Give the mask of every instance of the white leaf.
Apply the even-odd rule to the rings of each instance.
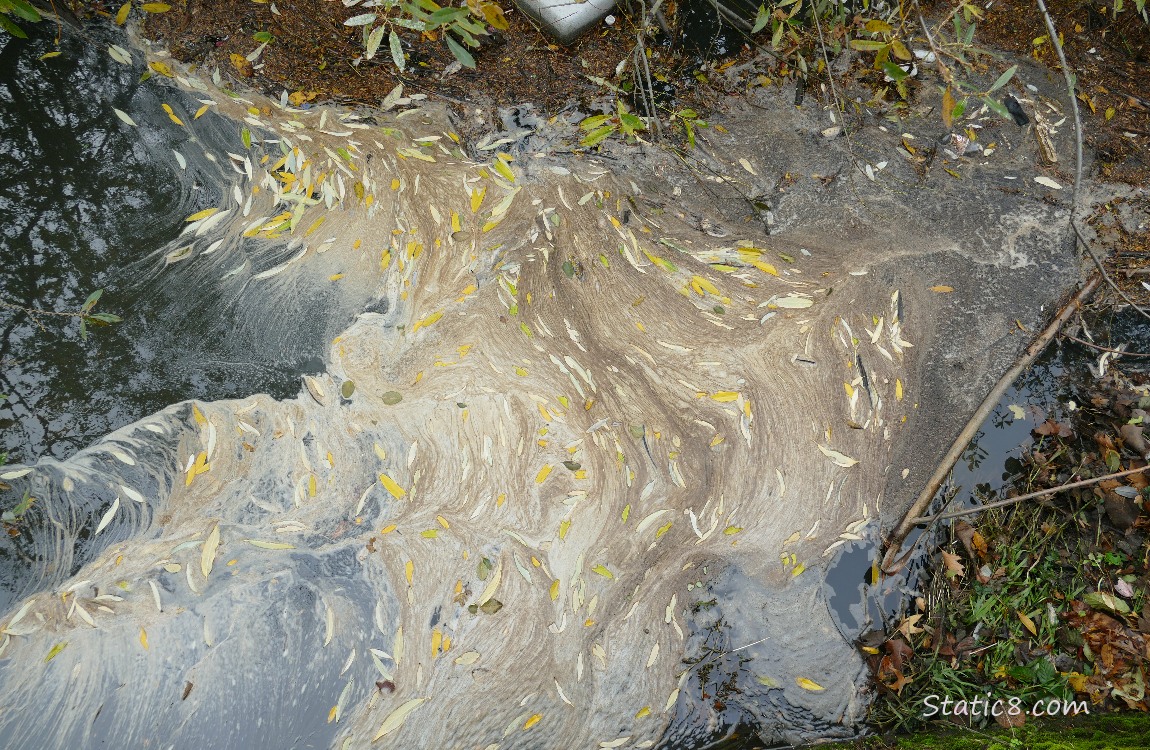
[[[814,303],[813,300],[805,297],[789,296],[776,301],[775,305],[780,308],[799,309],[811,307]]]
[[[1013,403],[1008,406],[1013,415],[1014,419],[1021,420],[1025,418],[1025,413],[1022,407]]]
[[[383,25],[373,29],[368,38],[366,45],[365,59],[372,59],[379,47],[386,29]]]
[[[834,463],[841,467],[848,468],[860,462],[839,452],[818,444],[818,449]]]
[[[429,699],[427,698],[418,698],[407,701],[387,716],[377,733],[373,738],[372,742],[376,741],[382,737],[398,728],[403,724],[408,715]]]
[[[1053,189],[1060,190],[1062,189],[1062,185],[1055,181],[1044,176],[1039,176],[1034,178],[1035,182],[1042,185]]]
[[[120,504],[119,496],[117,496],[112,505],[102,518],[96,529],[95,534],[98,535],[112,520],[115,516]]]
[[[217,523],[209,534],[207,539],[201,551],[201,571],[204,577],[208,577],[212,569],[216,552],[218,548],[220,539],[219,524]]]
[[[401,72],[405,70],[405,62],[399,37],[393,29],[389,34],[389,45],[392,58],[397,67]]]
[[[344,21],[344,25],[351,26],[365,26],[374,22],[377,17],[377,13],[364,13],[352,17]]]
[[[136,126],[135,121],[125,112],[119,109],[113,108],[115,113],[119,119],[130,126]]]

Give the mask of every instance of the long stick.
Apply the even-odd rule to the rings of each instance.
[[[1072,489],[1093,485],[1107,480],[1116,479],[1137,473],[1142,473],[1150,471],[1150,466],[1147,466],[1078,481],[1043,490],[1030,493],[965,509],[910,519],[913,524],[925,523],[955,518],[994,508],[1008,506],[1024,501]]]
[[[1022,356],[999,380],[976,410],[902,520],[888,538],[887,543],[888,548],[882,567],[888,571],[904,539],[918,522],[918,518],[930,503],[970,441],[1006,391],[1023,371],[1031,364],[1057,334],[1061,327],[1098,287],[1101,281],[1100,275],[1096,273],[1064,307],[1059,314],[1028,347]]]

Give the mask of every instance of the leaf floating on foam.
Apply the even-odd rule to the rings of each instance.
[[[219,524],[217,523],[209,534],[201,551],[201,571],[204,577],[208,577],[212,569],[216,552],[218,548],[220,539]]]
[[[251,539],[245,539],[244,541],[258,548],[270,550],[284,550],[295,549],[294,545],[288,543],[278,542],[273,542]]]
[[[195,222],[204,219],[213,215],[219,211],[219,207],[213,207],[195,213],[185,218],[185,222]]]
[[[546,480],[553,468],[551,464],[546,464],[540,468],[535,478],[535,484],[542,484]]]
[[[738,392],[724,391],[720,391],[715,393],[710,397],[717,402],[729,402],[736,401],[739,395]]]
[[[120,503],[118,495],[109,509],[103,516],[96,529],[95,534],[97,535],[110,523],[117,513]]]
[[[385,473],[381,473],[379,476],[380,481],[387,490],[397,499],[402,499],[407,493],[401,486]]]
[[[611,580],[615,580],[615,577],[611,571],[605,566],[600,564],[593,567],[592,570],[596,573]]]
[[[839,452],[821,445],[818,445],[819,450],[834,463],[841,467],[848,468],[859,463],[858,460],[845,455]]]
[[[386,717],[380,728],[371,741],[374,742],[402,726],[408,716],[416,709],[429,699],[427,698],[417,698],[408,701],[397,708],[390,714]]]
[[[381,399],[385,405],[395,405],[399,403],[403,400],[403,395],[396,391],[389,391],[382,394]]]
[[[793,309],[801,309],[810,307],[815,303],[812,299],[804,297],[792,296],[787,296],[776,301],[775,305],[780,308]]]
[[[530,729],[534,726],[539,723],[542,718],[542,714],[534,714],[529,718],[528,718],[523,727],[524,730]]]
[[[803,689],[812,692],[820,692],[826,689],[824,687],[805,677],[798,677],[796,680],[796,684]]]
[[[45,658],[43,663],[48,663],[58,655],[63,649],[67,647],[68,643],[67,641],[55,645],[49,652]]]

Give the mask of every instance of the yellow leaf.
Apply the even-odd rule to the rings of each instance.
[[[756,260],[751,260],[752,265],[764,272],[774,276],[779,276],[779,273],[773,265],[768,263]]]
[[[659,539],[663,535],[669,531],[673,525],[673,522],[669,522],[658,529],[656,533],[656,539]]]
[[[726,528],[723,533],[726,535],[732,535],[737,534],[743,530],[743,527],[731,525]]]
[[[950,293],[954,291],[953,287],[945,285],[937,285],[930,287],[931,291],[938,293]]]
[[[706,292],[716,296],[720,296],[719,290],[715,287],[713,283],[703,277],[698,275],[693,275],[691,282],[692,289],[701,296]]]
[[[413,582],[414,566],[413,561],[409,560],[405,564],[405,576],[408,584],[411,585]]]
[[[715,393],[710,397],[717,402],[729,402],[736,401],[739,396],[739,392],[720,391]]]
[[[397,529],[397,524],[389,524],[389,525],[381,529],[380,534],[383,535],[393,532]]]
[[[127,2],[122,5],[115,16],[115,24],[122,26],[126,21],[131,9],[131,3]]]
[[[549,590],[549,594],[552,601],[556,601],[558,598],[560,587],[560,581],[556,578],[551,584]]]
[[[1033,635],[1037,636],[1037,633],[1035,625],[1031,618],[1019,610],[1018,617],[1026,629]]]
[[[327,719],[327,723],[331,723],[335,718],[337,714],[338,709],[338,705],[333,705],[329,712]]]
[[[561,540],[565,539],[571,525],[571,520],[565,520],[560,523],[559,532],[559,537]]]
[[[412,331],[413,333],[417,331],[421,328],[429,327],[442,318],[443,314],[442,310],[429,315],[418,321],[413,326]]]
[[[197,119],[207,112],[209,105],[205,104],[200,107],[196,112],[193,119]]]
[[[169,11],[172,7],[166,3],[145,3],[141,5],[141,9],[148,13],[163,13]]]
[[[824,687],[807,678],[801,677],[796,678],[797,685],[803,689],[814,692],[819,692],[825,690]]]
[[[536,484],[542,484],[546,479],[550,473],[553,467],[549,464],[545,464],[539,471],[535,479]]]
[[[904,397],[904,388],[901,379],[896,379],[895,392],[896,400],[901,401]]]
[[[486,185],[482,188],[471,192],[471,199],[470,203],[472,212],[476,213],[480,207],[484,199],[486,191]]]
[[[509,167],[506,162],[498,158],[493,162],[493,167],[496,172],[511,182],[515,182],[515,175]]]
[[[44,663],[48,663],[60,653],[68,644],[68,642],[63,642],[58,644],[57,644],[52,648],[44,659]]]
[[[149,61],[149,68],[162,75],[169,78],[173,78],[174,74],[169,65],[161,61]]]
[[[429,699],[427,698],[416,698],[406,702],[394,710],[387,716],[372,740],[373,743],[386,735],[402,726],[408,715]]]
[[[451,227],[453,233],[460,232],[462,228],[461,225],[460,218],[458,213],[453,211],[451,215]]]
[[[343,278],[344,274],[340,273],[329,276],[329,281],[337,281]]]
[[[185,221],[190,223],[204,219],[213,215],[219,211],[219,208],[213,207],[195,213],[187,217]],[[202,415],[197,418],[197,422],[201,424]],[[195,413],[198,413],[198,408]]]
[[[542,718],[542,714],[533,714],[525,723],[523,729],[525,730],[529,729],[537,724]]]
[[[605,566],[600,564],[593,567],[592,570],[596,573],[613,581],[615,577],[611,571]]]
[[[141,627],[139,639],[141,644],[145,650],[149,650],[148,641],[146,631]]]
[[[387,490],[397,499],[401,499],[406,495],[406,491],[390,477],[385,473],[381,473],[379,477],[380,481]]]

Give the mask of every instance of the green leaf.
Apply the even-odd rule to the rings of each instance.
[[[616,130],[616,125],[605,125],[591,132],[580,141],[581,145],[587,147],[594,147],[601,143]]]
[[[272,34],[266,31],[261,31],[254,34],[253,37],[255,41],[263,43],[270,43],[273,39]]]
[[[987,93],[993,92],[1001,88],[1008,83],[1015,74],[1019,66],[1015,65],[1012,66],[1001,75],[990,88]]]
[[[245,149],[250,149],[252,141],[251,140],[251,132],[245,125],[241,130],[241,139]]]
[[[24,0],[8,0],[7,4],[16,15],[25,20],[33,22],[37,22],[41,20],[41,16],[37,9],[30,5]]]
[[[957,121],[964,113],[968,102],[968,98],[964,98],[955,104],[951,115],[953,120]]]
[[[122,322],[122,318],[116,315],[108,313],[99,313],[89,316],[90,320],[98,321],[102,324],[110,324]]]
[[[476,65],[473,56],[450,35],[444,35],[449,49],[455,58],[464,66],[471,69],[475,69]]]
[[[646,126],[640,118],[630,113],[619,113],[620,120],[623,132],[629,135],[637,131],[645,130]]]
[[[759,6],[756,20],[751,33],[754,34],[762,30],[766,26],[770,19],[771,15],[764,4]]]
[[[850,42],[850,48],[860,51],[872,51],[876,52],[886,47],[887,43],[877,40],[852,39]]]
[[[27,34],[17,25],[6,16],[7,15],[0,14],[0,27],[13,36],[22,39],[28,39]]]
[[[585,130],[592,130],[601,126],[612,118],[607,115],[596,115],[585,118],[579,125],[580,129]]]
[[[88,296],[83,305],[82,309],[85,313],[93,308],[102,296],[103,289],[97,289]]]
[[[389,47],[393,61],[399,70],[403,73],[406,65],[400,40],[394,29],[389,32]]]
[[[1002,118],[1013,121],[1013,117],[1005,107],[1005,106],[990,96],[980,97],[987,106]]]
[[[883,63],[883,69],[885,73],[897,83],[902,81],[908,77],[910,73],[898,65],[889,61]]]

